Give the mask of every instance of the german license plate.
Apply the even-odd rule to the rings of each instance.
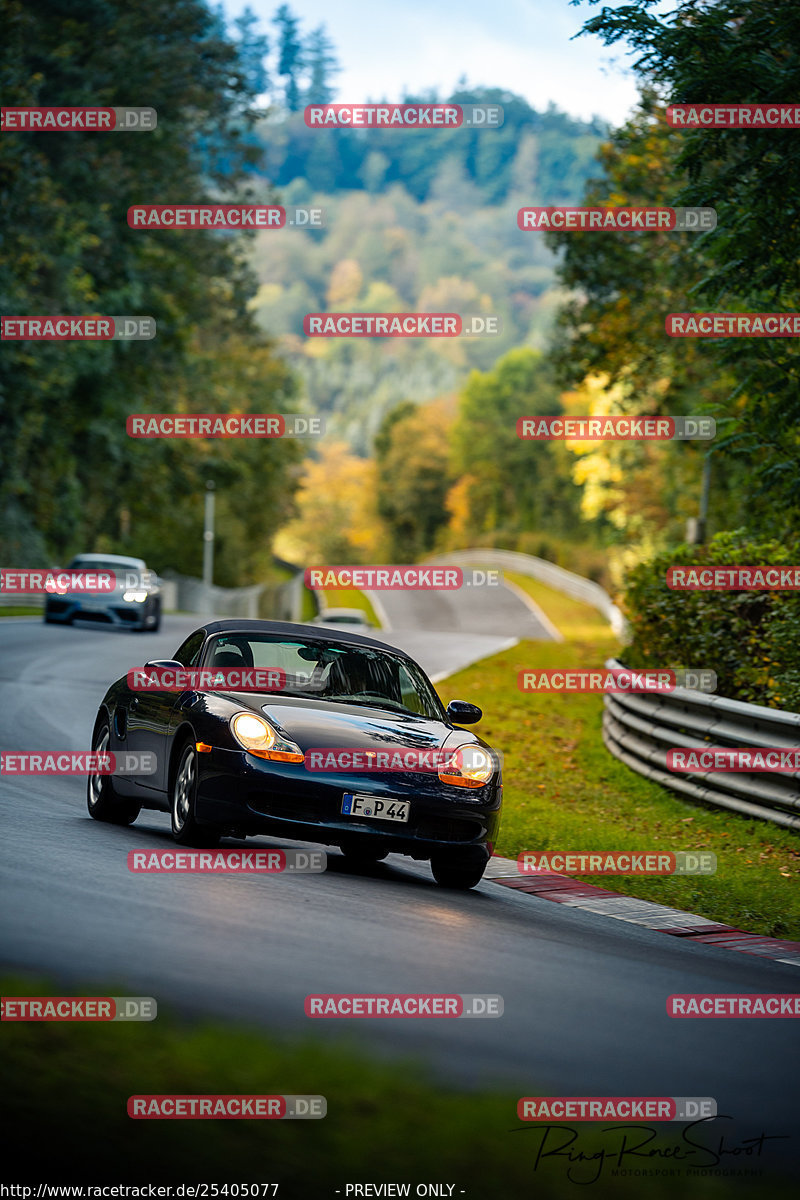
[[[408,822],[410,811],[410,801],[401,801],[388,798],[379,798],[369,795],[346,793],[343,798],[341,811],[343,815],[400,822]]]

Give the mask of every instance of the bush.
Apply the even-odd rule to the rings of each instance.
[[[800,562],[800,541],[751,541],[743,530],[717,534],[707,546],[680,546],[634,568],[627,576],[624,607],[631,626],[632,640],[624,656],[630,666],[709,667],[718,673],[717,693],[730,698],[800,712],[800,592],[711,592],[670,590],[666,584],[666,570],[673,565],[794,565]]]

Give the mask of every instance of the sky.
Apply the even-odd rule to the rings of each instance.
[[[574,117],[585,119],[598,115],[615,124],[621,124],[635,103],[637,92],[625,46],[606,47],[594,35],[571,40],[597,8],[585,1],[575,8],[566,0],[337,0],[289,0],[289,7],[300,19],[305,34],[324,23],[343,71],[336,79],[338,101],[347,103],[400,98],[405,91],[416,92],[434,88],[445,97],[465,75],[468,86],[503,87],[525,97],[539,111],[552,102]],[[281,0],[248,0],[266,34],[275,32],[270,22]],[[241,14],[247,0],[225,0],[224,9],[230,19]]]

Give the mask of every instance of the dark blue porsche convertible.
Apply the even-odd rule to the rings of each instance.
[[[222,838],[265,834],[338,846],[347,856],[370,863],[394,851],[430,861],[435,880],[444,887],[469,888],[479,883],[496,839],[503,797],[499,755],[473,733],[460,727],[481,720],[480,708],[455,699],[445,709],[421,667],[404,652],[362,635],[317,626],[265,621],[230,619],[210,622],[190,635],[170,660],[155,661],[113,683],[100,705],[93,732],[92,750],[121,755],[123,762],[148,751],[156,760],[155,774],[97,774],[88,779],[88,809],[93,819],[130,825],[144,808],[170,812],[174,840],[190,846],[213,846]]]

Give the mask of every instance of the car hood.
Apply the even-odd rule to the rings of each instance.
[[[305,751],[311,747],[356,749],[397,747],[427,749],[442,746],[452,731],[444,722],[372,708],[350,706],[343,703],[329,703],[312,705],[307,702],[293,703],[287,699],[278,701],[273,699],[266,703],[251,705]]]

